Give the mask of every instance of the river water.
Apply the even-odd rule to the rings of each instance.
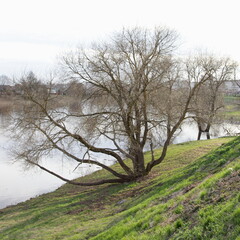
[[[5,125],[7,121],[4,117],[0,117],[0,209],[10,205],[16,204],[41,194],[53,191],[65,183],[63,181],[37,168],[32,168],[28,170],[24,170],[24,167],[18,162],[14,162],[10,155],[11,149],[16,143],[14,143],[7,134]],[[43,165],[57,172],[66,178],[73,179],[88,174],[99,169],[98,167],[89,167],[88,165],[84,165],[74,171],[77,165],[74,161],[70,161],[60,155],[48,156]],[[179,143],[194,140],[196,140],[197,134],[197,127],[193,124],[185,124],[182,129],[182,132],[175,138],[174,143]],[[226,129],[232,133],[240,132],[235,125],[226,125],[217,127],[218,131],[211,134],[215,136],[222,136],[226,135]],[[101,160],[105,162],[110,160]]]
[[[64,182],[57,178],[35,167],[30,169],[26,170],[22,164],[13,160],[10,153],[9,146],[13,144],[10,139],[5,135],[2,129],[0,131],[1,136],[0,137],[0,209],[6,206],[14,204],[28,199],[35,196],[54,190],[63,184]],[[67,178],[72,179],[76,178],[82,175],[90,173],[92,169],[87,168],[87,166],[81,168],[83,169],[76,171],[72,171],[76,166],[75,162],[68,161],[61,157],[61,155],[58,155],[54,157],[48,157],[44,166],[46,166],[50,169],[55,170],[60,174]]]

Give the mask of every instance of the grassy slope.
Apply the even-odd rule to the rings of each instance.
[[[240,97],[238,96],[225,96],[224,99],[225,104],[225,108],[224,108],[223,112],[222,112],[227,120],[233,120],[237,122],[238,122],[240,114],[240,107],[239,105],[240,101]]]
[[[106,185],[95,187],[77,187],[66,184],[53,193],[46,194],[17,205],[0,210],[0,239],[45,239],[97,239],[110,240],[123,239],[127,240],[136,239],[161,239],[214,239],[218,240],[225,239],[231,240],[240,238],[240,202],[240,138],[224,138],[207,141],[192,142],[176,145],[172,145],[164,162],[159,166],[148,176],[138,182],[119,185]],[[99,171],[80,179],[85,181],[103,177],[108,174],[104,171]]]

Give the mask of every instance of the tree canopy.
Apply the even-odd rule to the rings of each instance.
[[[18,157],[31,165],[35,165],[67,182],[78,185],[94,185],[106,183],[128,182],[139,178],[148,174],[153,168],[164,160],[168,147],[177,131],[186,117],[192,105],[191,103],[198,89],[213,76],[214,69],[211,65],[203,71],[199,71],[200,67],[196,67],[196,62],[189,60],[181,60],[173,55],[176,47],[177,33],[166,28],[157,28],[153,31],[140,28],[125,29],[121,32],[113,35],[109,41],[92,45],[92,48],[80,48],[62,57],[61,68],[64,74],[64,78],[81,84],[85,90],[85,94],[75,95],[79,107],[72,110],[62,107],[56,107],[56,96],[52,96],[49,90],[39,91],[39,87],[35,88],[37,81],[29,81],[23,80],[22,85],[25,96],[28,100],[28,106],[17,119],[17,124],[19,136],[24,136],[20,150],[15,152]],[[99,166],[110,172],[113,177],[96,182],[84,183],[69,180],[48,169],[41,165],[41,157],[56,150],[80,164],[85,163]],[[118,172],[109,166],[101,162],[101,156],[111,158],[120,165],[122,170]],[[154,151],[154,147],[158,145],[161,137],[162,151],[158,156]],[[150,162],[145,161],[144,152],[150,149],[152,157]],[[102,139],[106,140],[107,146],[101,146],[98,141]],[[130,159],[131,163],[126,165],[125,158]],[[95,153],[100,159],[93,158]]]

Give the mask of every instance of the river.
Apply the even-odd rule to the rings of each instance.
[[[10,154],[11,150],[15,143],[11,140],[6,131],[6,126],[7,120],[4,116],[0,116],[0,209],[10,205],[16,204],[41,194],[53,191],[65,183],[63,181],[39,169],[35,168],[24,170],[24,166],[18,162],[14,162]],[[60,174],[67,178],[72,179],[88,174],[99,169],[96,167],[89,167],[88,165],[84,165],[74,171],[77,165],[74,161],[70,161],[60,155],[48,156],[43,163],[49,168],[56,171]],[[182,129],[182,132],[175,138],[174,143],[179,143],[194,140],[196,140],[197,134],[197,127],[193,124],[185,124]],[[217,126],[218,132],[212,132],[213,137],[227,135],[223,128],[228,128],[229,131],[234,132],[239,132],[236,126],[230,124],[218,127]]]

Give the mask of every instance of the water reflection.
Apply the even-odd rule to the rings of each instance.
[[[9,123],[9,118],[6,116],[0,115],[0,209],[26,200],[32,197],[55,190],[65,182],[35,167],[24,172],[24,165],[19,162],[14,162],[10,155],[11,150],[17,143],[12,140],[6,130]],[[64,177],[69,179],[73,179],[90,173],[101,168],[97,166],[90,166],[87,164],[81,164],[80,166],[74,161],[63,157],[61,153],[57,153],[42,160],[42,165]],[[101,159],[102,163],[109,165],[113,163],[109,159]],[[104,142],[100,144],[104,147]]]
[[[10,138],[6,133],[5,128],[9,121],[8,117],[0,116],[0,192],[0,208],[3,208],[9,205],[15,204],[41,194],[55,190],[64,183],[64,182],[49,174],[35,168],[31,169],[28,171],[24,171],[23,166],[19,163],[10,163],[10,157],[7,153],[7,149],[14,144]],[[77,166],[76,162],[67,160],[59,154],[53,157],[49,156],[48,159],[43,160],[45,165],[43,165],[57,172],[67,178],[72,179],[88,174],[98,169],[97,167],[90,167],[87,165],[83,165],[75,171],[72,170]],[[185,141],[196,140],[197,136],[197,127],[193,124],[185,123],[179,135],[175,138],[174,143],[187,142]],[[239,132],[237,125],[229,124],[225,124],[221,127],[217,126],[212,131],[212,136],[222,136],[226,135],[226,129],[230,133]],[[109,160],[105,159],[104,162],[110,164]],[[103,141],[101,145],[104,145]]]

